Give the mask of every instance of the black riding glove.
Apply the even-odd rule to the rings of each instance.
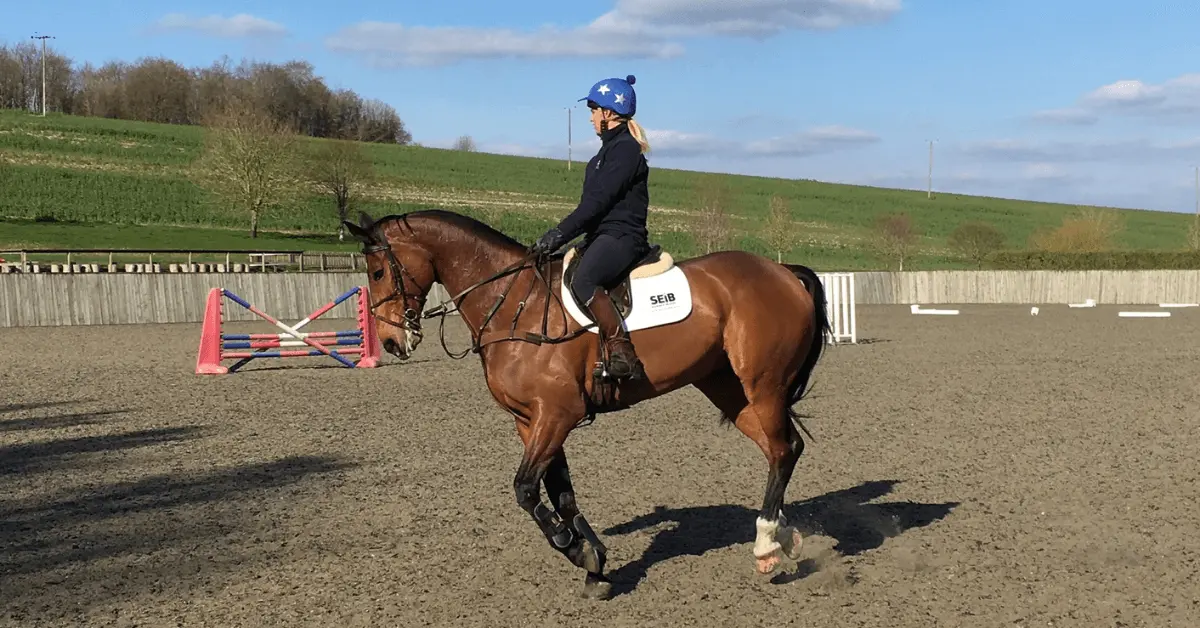
[[[556,227],[549,230],[537,240],[533,247],[534,252],[540,254],[547,254],[553,252],[563,245],[563,233]]]

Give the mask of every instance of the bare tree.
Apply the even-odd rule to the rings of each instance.
[[[79,93],[76,102],[76,113],[80,115],[130,120],[126,78],[129,73],[129,67],[123,63],[113,61],[96,68],[87,62],[76,74]]]
[[[699,189],[699,215],[697,219],[696,237],[706,254],[728,247],[733,232],[731,220],[727,212],[728,200],[728,190],[716,178],[708,177]]]
[[[790,252],[795,242],[794,225],[785,199],[777,195],[773,195],[770,199],[770,212],[765,226],[764,239],[768,245],[777,255],[777,262],[782,263],[783,252]]]
[[[46,93],[48,110],[81,115],[199,125],[237,100],[248,99],[278,122],[304,135],[385,143],[410,144],[413,138],[392,106],[377,100],[365,100],[350,90],[331,90],[308,61],[292,60],[281,63],[262,63],[243,60],[236,67],[225,57],[208,67],[187,68],[166,58],[145,58],[135,62],[109,61],[98,68],[88,62],[74,68],[72,60],[47,47],[46,55]],[[11,46],[0,45],[0,108],[40,111],[41,97],[41,47],[27,41]]]
[[[453,149],[459,151],[472,152],[476,151],[476,143],[470,135],[463,135],[458,138],[453,145]]]
[[[130,67],[123,79],[126,94],[127,114],[139,120],[183,125],[189,121],[190,108],[189,104],[193,97],[193,74],[177,62],[162,58],[147,58]]]
[[[1095,208],[1085,208],[1073,215],[1065,217],[1059,227],[1054,230],[1036,233],[1030,239],[1033,248],[1051,252],[1100,252],[1114,248],[1116,236],[1123,230],[1122,218],[1115,211]]]
[[[0,109],[20,109],[37,112],[41,112],[42,94],[42,50],[40,45],[30,41],[25,41],[12,46],[0,46]],[[70,113],[74,96],[71,60],[47,45],[45,62],[46,74],[46,102],[47,110]]]
[[[347,140],[320,140],[318,145],[310,151],[307,167],[308,178],[324,192],[333,196],[338,223],[338,233],[339,241],[344,239],[344,228],[343,221],[348,220],[354,205],[360,197],[362,189],[374,179],[373,164],[365,154],[360,143]]]
[[[222,202],[250,214],[250,236],[256,239],[261,213],[286,202],[297,192],[298,178],[295,174],[293,152],[297,137],[288,129],[265,112],[244,101],[237,101],[222,112],[208,116],[205,122],[207,128],[203,152],[193,167],[193,175],[198,184],[207,189]]]
[[[990,224],[982,222],[968,222],[959,225],[949,236],[948,244],[977,265],[981,266],[985,257],[990,253],[1004,246],[1005,237],[1003,233]]]
[[[899,272],[904,270],[904,262],[916,240],[916,234],[913,228],[911,218],[906,214],[901,213],[880,216],[876,221],[875,240],[876,252],[889,262],[896,261]]]

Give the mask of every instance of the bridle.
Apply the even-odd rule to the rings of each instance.
[[[550,289],[549,282],[541,270],[539,262],[540,255],[532,252],[516,262],[491,276],[476,283],[425,312],[421,313],[422,303],[420,297],[410,295],[406,288],[405,277],[412,281],[421,295],[427,294],[432,285],[423,287],[396,257],[389,242],[385,241],[378,244],[364,245],[363,252],[364,257],[381,252],[386,252],[388,265],[391,272],[393,291],[378,301],[369,303],[369,313],[377,319],[410,333],[419,340],[423,338],[420,322],[422,318],[440,317],[439,335],[443,349],[451,358],[460,359],[469,353],[478,353],[483,347],[497,342],[520,341],[536,344],[556,344],[578,337],[587,331],[594,323],[559,337],[547,336],[547,315],[551,300],[560,300]],[[526,332],[523,336],[516,336],[517,323],[536,284],[531,283],[530,292],[519,304],[507,337],[497,338],[485,343],[481,342],[482,332],[506,299],[515,282],[517,273],[531,268],[551,298],[547,298],[543,315],[541,333]],[[451,352],[446,345],[445,334],[445,317],[456,310],[462,299],[471,292],[489,283],[510,275],[514,278],[493,305],[478,330],[471,329],[472,346],[458,354]],[[405,306],[402,322],[382,317],[375,312],[379,306],[397,299],[402,299]],[[454,310],[447,308],[451,303],[455,306]],[[416,307],[411,307],[410,302],[416,302]]]
[[[422,289],[420,283],[397,259],[390,245],[386,243],[364,246],[363,253],[365,257],[380,252],[386,252],[394,290],[382,299],[369,303],[369,312],[375,318],[410,333],[419,340],[423,337],[420,321],[420,314],[422,303],[420,297],[409,295],[403,278],[407,277],[416,287],[419,295],[427,293],[432,284]],[[405,306],[402,322],[385,317],[381,317],[376,311],[381,305],[400,298]],[[416,307],[412,307],[411,303],[415,303]]]

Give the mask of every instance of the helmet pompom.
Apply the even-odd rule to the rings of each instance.
[[[626,80],[627,83],[631,85],[635,84],[637,78],[633,75],[627,75]]]

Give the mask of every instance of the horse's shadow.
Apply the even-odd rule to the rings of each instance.
[[[899,480],[872,481],[788,505],[783,509],[789,525],[794,525],[805,535],[827,535],[838,541],[832,549],[846,557],[879,547],[888,538],[895,537],[912,528],[925,526],[948,515],[960,502],[933,503],[899,502],[872,504],[867,502],[889,494]],[[756,510],[737,505],[714,505],[671,509],[658,506],[653,512],[603,530],[601,534],[612,535],[627,534],[670,523],[676,524],[657,533],[641,557],[619,568],[611,574],[616,595],[633,591],[655,564],[682,556],[698,556],[712,550],[753,542],[755,533],[753,522],[758,515]]]

